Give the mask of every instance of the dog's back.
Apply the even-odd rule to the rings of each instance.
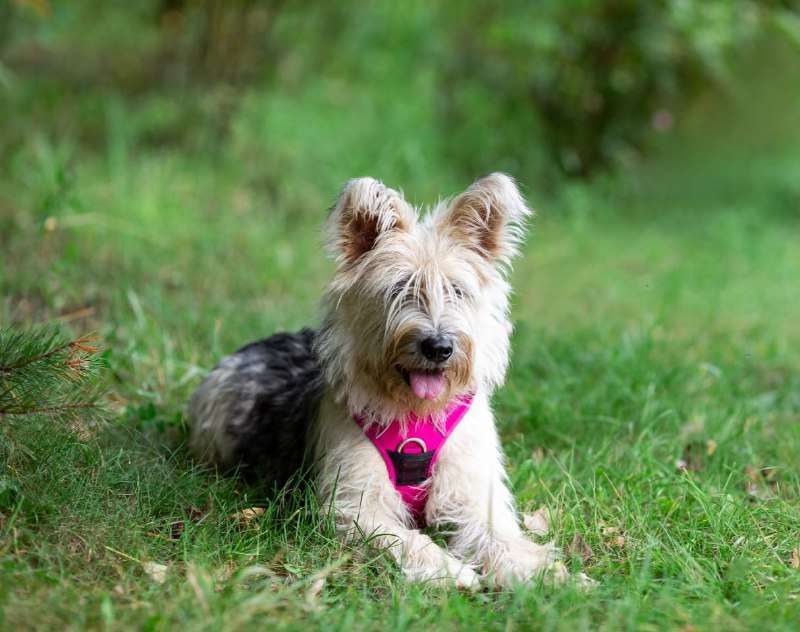
[[[298,470],[304,458],[306,431],[318,408],[323,383],[319,361],[314,350],[315,332],[309,328],[296,333],[280,333],[245,346],[221,361],[194,392],[189,403],[191,430],[190,447],[196,458],[223,469],[238,468],[243,475],[253,475],[270,484],[281,485]]]

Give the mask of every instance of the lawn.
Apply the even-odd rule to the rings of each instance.
[[[598,580],[593,591],[530,585],[511,592],[470,594],[405,584],[384,553],[362,545],[342,545],[306,486],[270,500],[260,491],[195,467],[184,450],[184,404],[191,390],[220,356],[259,336],[316,322],[316,304],[332,268],[320,249],[322,220],[341,183],[350,176],[374,174],[421,204],[456,192],[470,180],[435,160],[426,131],[374,154],[338,139],[367,139],[377,127],[415,126],[422,110],[395,110],[387,121],[366,115],[371,105],[358,100],[330,115],[337,87],[321,84],[293,98],[256,92],[244,101],[223,135],[204,127],[218,112],[159,94],[129,96],[102,87],[68,90],[45,72],[6,78],[0,191],[0,326],[58,322],[69,333],[97,332],[103,348],[106,422],[66,428],[45,417],[0,419],[0,624],[3,628],[300,629],[319,626],[328,629],[796,629],[800,616],[800,187],[800,80],[772,87],[759,76],[730,94],[710,94],[685,112],[675,130],[641,159],[608,176],[550,187],[517,174],[538,214],[514,274],[514,355],[506,386],[494,399],[514,492],[525,513],[546,505],[553,515],[552,534],[571,568]]]

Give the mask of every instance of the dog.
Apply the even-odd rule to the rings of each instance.
[[[562,582],[568,575],[553,544],[536,544],[523,535],[508,486],[501,447],[490,402],[491,394],[503,384],[509,360],[509,269],[523,239],[527,221],[533,215],[513,179],[498,172],[478,180],[458,196],[421,215],[398,192],[373,179],[360,177],[347,183],[328,215],[327,241],[337,269],[324,295],[320,328],[278,334],[246,346],[221,361],[190,398],[191,449],[196,458],[223,469],[232,468],[281,486],[306,462],[311,462],[320,506],[333,509],[337,528],[344,538],[366,538],[389,551],[408,580],[446,583],[474,590],[483,582],[506,588],[544,576]],[[421,528],[436,527],[447,535],[447,547],[437,545]]]

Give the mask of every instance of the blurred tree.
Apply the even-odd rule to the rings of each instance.
[[[276,44],[274,31],[276,23],[288,0],[162,0],[156,10],[158,20],[165,32],[165,42],[172,45],[185,69],[196,78],[235,83],[268,75],[274,70],[281,47]]]
[[[585,176],[639,154],[652,130],[667,131],[677,111],[704,84],[725,79],[729,58],[772,23],[800,43],[799,0],[549,0],[472,1],[468,3],[378,2],[299,0],[143,0],[133,3],[80,0],[56,4],[43,0],[0,0],[0,90],[5,76],[28,75],[60,88],[59,100],[73,99],[77,113],[88,90],[96,90],[98,102],[113,91],[126,99],[147,95],[149,108],[140,107],[141,137],[153,143],[190,141],[199,147],[217,146],[227,135],[248,94],[269,103],[304,94],[314,103],[330,102],[324,131],[330,127],[335,107],[359,99],[378,112],[380,132],[368,131],[362,121],[330,134],[333,146],[350,133],[408,135],[399,131],[404,124],[425,131],[425,152],[407,150],[406,156],[425,154],[466,177],[500,168],[550,182],[553,168],[574,176]],[[103,117],[85,115],[84,138],[100,139],[105,132]],[[25,141],[24,126],[16,125],[0,143],[0,150]],[[42,126],[51,118],[42,114],[55,100],[30,97]],[[289,108],[293,114],[304,108],[295,100]]]
[[[450,37],[449,56],[443,78],[446,119],[454,127],[467,123],[470,94],[477,90],[495,102],[499,116],[512,123],[503,126],[517,134],[530,129],[531,110],[539,122],[541,137],[555,162],[568,174],[584,176],[641,147],[649,127],[669,128],[676,97],[685,97],[704,82],[724,78],[729,54],[749,41],[773,12],[790,8],[794,2],[757,2],[753,0],[660,0],[648,3],[631,0],[542,0],[532,3],[520,0],[504,3],[478,0],[449,15],[455,24]]]

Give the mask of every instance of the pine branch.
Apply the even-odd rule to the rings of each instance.
[[[98,383],[99,365],[97,338],[91,335],[70,340],[65,338],[55,327],[31,330],[15,330],[6,328],[0,330],[0,417],[32,415],[40,414],[66,418],[72,416],[90,417],[100,412]]]
[[[37,356],[28,357],[14,363],[6,365],[0,365],[0,372],[6,373],[10,373],[27,365],[37,361],[46,359],[51,356],[69,347],[73,343],[67,343],[47,352],[40,354]]]

